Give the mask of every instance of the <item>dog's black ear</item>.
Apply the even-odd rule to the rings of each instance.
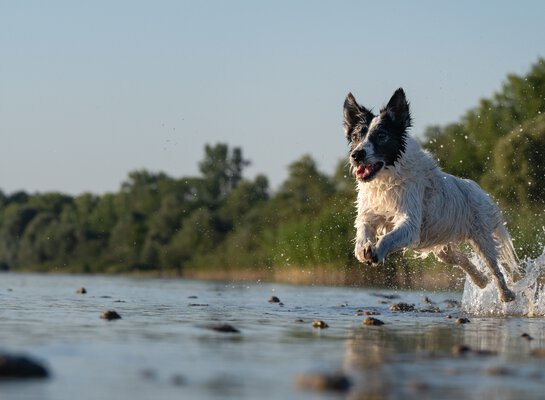
[[[404,130],[410,127],[412,123],[409,107],[409,104],[406,98],[404,90],[400,88],[395,91],[384,110],[390,115],[395,123],[400,125]]]
[[[371,112],[364,107],[358,104],[355,98],[352,93],[348,93],[344,103],[344,127],[345,135],[350,142],[350,134],[355,125],[362,122],[367,123],[371,121],[374,116]]]

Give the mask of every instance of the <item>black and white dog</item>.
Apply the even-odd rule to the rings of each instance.
[[[349,158],[351,168],[357,179],[357,207],[355,253],[358,260],[365,263],[381,264],[389,254],[402,249],[412,249],[424,256],[433,253],[440,261],[461,267],[478,287],[485,288],[489,279],[458,249],[458,245],[468,242],[488,268],[498,287],[501,300],[507,302],[514,300],[515,296],[508,286],[500,268],[500,264],[512,273],[518,269],[516,256],[499,208],[483,190],[473,181],[452,176],[442,171],[429,153],[422,149],[418,142],[409,136],[408,131],[411,125],[411,115],[404,91],[400,88],[393,95],[386,106],[376,115],[358,103],[350,92],[344,103],[344,130],[351,147]]]

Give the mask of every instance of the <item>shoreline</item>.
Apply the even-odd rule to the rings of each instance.
[[[188,271],[179,277],[184,278],[215,281],[267,282],[298,285],[340,286],[368,288],[382,288],[396,290],[456,291],[463,291],[465,277],[463,273],[457,271],[451,274],[443,273],[438,273],[434,271],[412,271],[407,274],[399,273],[392,279],[377,279],[376,273],[367,274],[363,269],[342,269],[332,270],[328,268],[305,268],[290,267],[267,271],[244,270]]]
[[[282,267],[244,268],[188,268],[182,271],[168,270],[164,271],[158,270],[123,272],[110,271],[88,272],[50,268],[46,270],[42,269],[24,269],[13,271],[2,271],[6,273],[28,273],[49,274],[123,276],[145,278],[156,278],[191,279],[207,281],[238,282],[262,282],[300,285],[339,286],[369,288],[381,288],[395,290],[457,291],[463,291],[465,276],[463,272],[457,268],[444,271],[440,271],[423,267],[416,270],[411,270],[400,268],[388,276],[378,268],[368,267],[347,267],[319,266],[309,267],[283,266]]]

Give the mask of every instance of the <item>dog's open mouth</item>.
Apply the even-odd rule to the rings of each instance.
[[[356,177],[360,180],[366,182],[372,180],[375,176],[384,166],[384,162],[383,161],[371,164],[359,164],[356,173]]]

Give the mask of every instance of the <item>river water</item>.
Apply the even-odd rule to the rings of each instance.
[[[0,399],[72,400],[97,399],[336,399],[389,399],[408,398],[431,399],[545,399],[545,358],[532,354],[545,346],[545,321],[544,317],[508,316],[478,316],[467,314],[455,305],[462,300],[462,293],[443,293],[392,291],[341,287],[297,286],[263,283],[224,283],[169,279],[134,278],[105,276],[17,274],[0,274],[0,352],[28,355],[44,364],[50,372],[50,378],[0,381]],[[346,390],[318,390],[315,386],[302,384],[311,375],[321,377],[341,373],[351,384]],[[383,326],[364,326],[359,310],[377,312]],[[211,323],[228,323],[241,333],[225,333],[208,329]],[[390,311],[391,304],[400,302],[415,304],[415,310],[407,312]],[[123,319],[108,322],[100,318],[102,310],[116,310]],[[317,318],[330,325],[325,329],[313,328],[312,323]],[[455,320],[466,316],[471,322],[459,325]],[[467,346],[472,350],[460,355],[460,345]],[[267,302],[274,294],[283,304]],[[84,286],[88,294],[77,294],[75,289]]]

